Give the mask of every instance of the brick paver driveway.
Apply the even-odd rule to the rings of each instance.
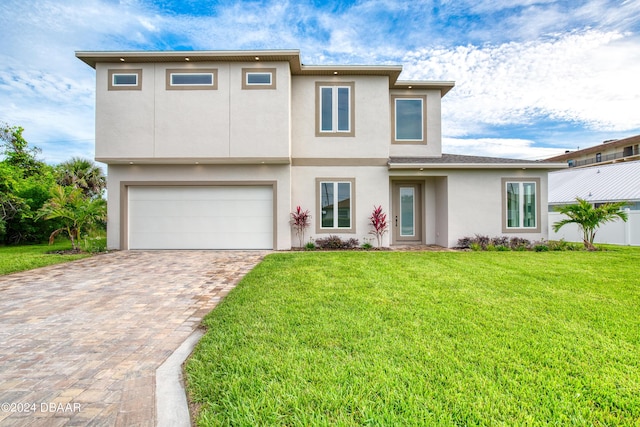
[[[0,425],[40,426],[87,425],[112,426],[155,425],[155,370],[198,326],[201,320],[267,252],[243,251],[122,251],[73,262],[0,277],[0,404]]]

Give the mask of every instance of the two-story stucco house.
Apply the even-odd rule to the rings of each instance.
[[[298,242],[290,227],[290,212],[298,205],[311,211],[313,224],[306,235],[316,238],[332,235],[363,240],[370,237],[369,217],[375,205],[381,205],[391,220],[383,245],[432,244],[454,247],[460,237],[478,234],[520,236],[535,239],[547,237],[547,172],[565,165],[514,160],[441,154],[441,99],[455,84],[447,81],[400,81],[401,66],[302,66],[298,50],[257,51],[77,52],[76,56],[96,70],[96,160],[108,164],[108,247],[124,249],[289,249]]]

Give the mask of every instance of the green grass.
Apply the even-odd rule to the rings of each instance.
[[[46,253],[51,251],[71,249],[71,243],[63,241],[52,245],[45,244],[13,246],[0,246],[0,275],[32,269],[49,265],[56,264],[87,257],[92,255],[86,253],[80,254],[64,255],[52,254]]]
[[[282,253],[270,255],[203,321],[209,329],[185,367],[190,398],[199,408],[198,424],[240,426],[269,425],[306,426],[324,425],[421,426],[606,425],[639,426],[640,418],[640,248],[611,248],[602,252],[473,252],[409,253],[387,252]]]

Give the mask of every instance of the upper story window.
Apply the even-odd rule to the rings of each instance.
[[[406,96],[392,96],[392,142],[396,143],[413,144],[422,144],[426,143],[426,96]]]
[[[316,136],[355,136],[354,127],[355,116],[354,111],[354,82],[316,82]]]
[[[166,90],[217,90],[217,69],[166,69]]]
[[[253,68],[242,68],[242,79],[243,77],[242,89],[246,90],[257,89],[276,89],[276,68],[264,68],[259,69]]]
[[[539,215],[540,217],[540,206],[539,193],[540,181],[538,178],[524,179],[505,179],[502,180],[503,188],[503,232],[517,231],[524,232],[540,232]]]
[[[110,69],[108,72],[108,90],[141,90],[142,74],[142,69]]]
[[[602,154],[600,153],[596,153],[596,162],[601,162],[602,160]]]

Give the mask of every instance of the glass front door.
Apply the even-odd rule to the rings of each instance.
[[[421,224],[421,191],[422,185],[419,183],[395,183],[393,186],[393,214],[392,221],[394,242],[399,243],[422,243]]]
[[[405,237],[415,237],[415,187],[407,187],[401,186],[399,189],[400,204],[399,221],[400,219],[399,230],[400,236]]]

